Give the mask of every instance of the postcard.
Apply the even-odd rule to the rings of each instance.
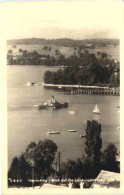
[[[123,142],[124,135],[122,126],[123,122],[122,114],[123,84],[121,84],[122,88],[120,88],[120,78],[123,78],[123,24],[124,2],[120,0],[64,1],[47,1],[6,2],[1,2],[1,84],[2,94],[1,103],[2,111],[1,115],[2,129],[1,133],[2,137],[2,195],[57,194],[112,194],[114,193],[119,194],[124,193],[124,166]]]

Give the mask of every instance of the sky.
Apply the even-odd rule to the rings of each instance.
[[[122,15],[123,1],[119,0],[91,0],[73,1],[68,0],[64,1],[40,1],[30,2],[10,2],[2,3],[2,28],[4,36],[8,39],[34,38],[45,38],[49,39],[62,38],[85,39],[86,38],[119,38],[119,33],[122,27]]]

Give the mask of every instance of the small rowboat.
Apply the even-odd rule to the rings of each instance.
[[[58,131],[53,131],[51,132],[47,132],[47,135],[56,134],[60,134],[60,132]]]
[[[80,135],[81,138],[86,136],[84,135]]]
[[[68,130],[68,132],[78,132],[75,130]]]

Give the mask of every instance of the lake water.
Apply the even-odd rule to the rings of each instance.
[[[26,83],[36,81],[42,83],[43,79],[44,72],[49,69],[54,70],[58,68],[53,68],[41,66],[27,66],[29,65],[21,66],[7,66],[8,76],[7,74],[8,84],[8,165],[9,167],[14,156],[20,155],[26,148],[28,144],[32,141],[36,142],[39,140],[50,139],[54,141],[58,146],[61,152],[61,158],[63,162],[69,159],[75,159],[79,157],[84,154],[85,146],[85,138],[80,139],[80,134],[85,134],[85,131],[87,120],[92,120],[96,119],[92,112],[94,108],[95,104],[97,104],[99,108],[101,113],[97,120],[101,123],[102,127],[102,131],[103,149],[111,142],[115,144],[119,151],[120,145],[120,131],[118,128],[120,125],[120,115],[119,111],[117,107],[120,103],[120,97],[116,96],[84,95],[73,95],[62,92],[55,90],[49,90],[45,89],[41,86],[36,86],[30,87],[26,86]],[[69,107],[64,109],[54,110],[40,110],[34,109],[33,105],[35,105],[41,102],[42,103],[51,98],[53,94],[57,100],[62,101],[69,99]],[[56,135],[47,135],[47,131],[60,131],[60,134]],[[78,110],[78,114],[72,115],[69,114],[69,110]],[[68,130],[73,129],[78,131],[75,133],[69,133]]]

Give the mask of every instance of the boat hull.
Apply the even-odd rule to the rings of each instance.
[[[51,106],[47,105],[38,105],[38,109],[40,110],[41,109],[57,109],[64,108],[68,107],[68,103],[66,102],[57,104],[53,105],[49,105]]]
[[[75,130],[68,130],[68,132],[78,132]]]
[[[49,135],[54,134],[60,134],[60,132],[58,131],[52,131],[54,132],[50,132],[46,133]]]
[[[101,114],[97,112],[93,112],[93,114],[95,114],[99,115]]]

